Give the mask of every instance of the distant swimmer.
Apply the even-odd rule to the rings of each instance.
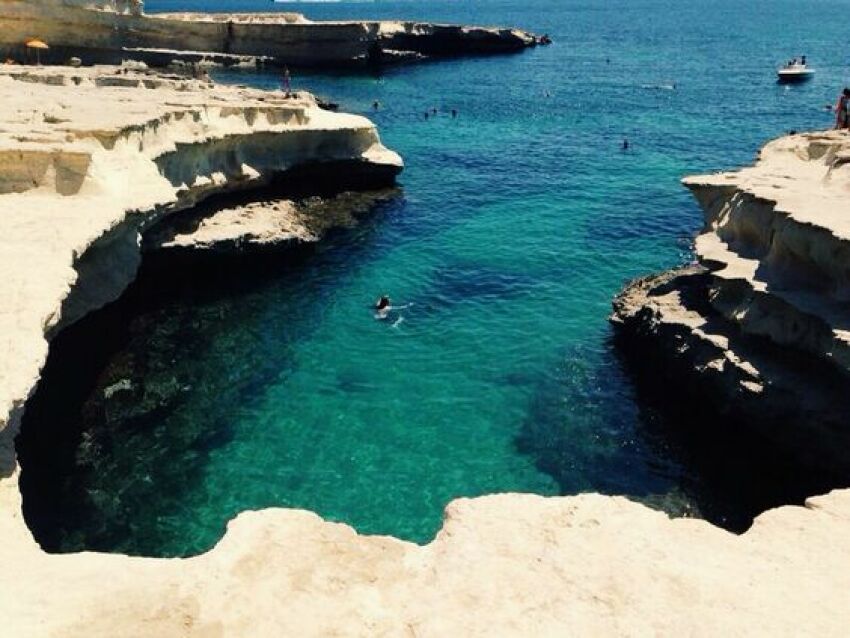
[[[458,112],[457,109],[453,109],[455,108],[451,109],[451,114],[452,118],[456,118],[458,116]]]
[[[379,101],[377,100],[375,100],[372,106],[375,111],[379,110],[380,106],[381,106]]]
[[[429,113],[430,112],[426,111],[424,113],[424,118],[425,120],[429,119]]]
[[[629,150],[630,146],[629,140],[626,138],[624,138],[622,143],[622,147],[621,147],[623,151]]]
[[[436,115],[438,112],[438,111],[437,107],[432,107],[431,112]]]

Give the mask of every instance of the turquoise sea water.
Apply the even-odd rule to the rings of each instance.
[[[701,213],[678,181],[685,174],[746,165],[763,142],[789,130],[828,127],[833,120],[824,107],[850,79],[846,41],[850,28],[850,2],[717,2],[502,0],[474,2],[403,2],[280,4],[318,18],[392,17],[518,26],[550,35],[556,44],[515,55],[443,61],[358,74],[294,73],[293,84],[339,102],[343,110],[368,114],[379,126],[384,143],[405,157],[401,197],[381,205],[357,228],[335,233],[309,255],[271,265],[250,284],[231,281],[216,293],[192,283],[175,295],[149,300],[123,319],[100,382],[126,374],[144,387],[145,403],[128,417],[89,412],[59,391],[50,409],[34,410],[25,425],[73,432],[83,420],[89,430],[69,437],[67,450],[40,491],[25,494],[36,535],[48,548],[67,551],[85,548],[159,555],[189,554],[207,549],[221,536],[225,522],[241,510],[277,506],[306,508],[360,530],[427,542],[440,526],[442,508],[453,498],[505,491],[569,494],[590,491],[629,495],[673,512],[701,515],[739,527],[742,515],[723,489],[656,426],[612,348],[607,320],[611,298],[629,278],[686,261]],[[270,10],[269,2],[147,0],[147,10]],[[818,74],[808,85],[786,88],[774,84],[775,65],[803,52]],[[367,306],[382,292],[410,306],[397,326],[374,320]],[[220,71],[217,80],[274,88],[273,74]],[[92,391],[56,373],[67,393]]]

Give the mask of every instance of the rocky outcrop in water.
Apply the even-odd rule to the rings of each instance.
[[[383,52],[410,52],[426,56],[450,56],[513,52],[539,44],[539,39],[532,34],[518,29],[477,27],[453,25],[442,25],[427,23],[385,21],[378,24],[378,42]]]
[[[237,64],[253,60],[300,66],[352,66],[408,60],[431,56],[500,53],[520,50],[538,43],[536,36],[519,30],[405,22],[313,22],[296,13],[205,14],[200,13],[144,14],[141,1],[119,0],[0,0],[0,55],[20,60],[29,57],[23,41],[36,36],[47,41],[52,48],[44,57],[59,62],[78,55],[86,64],[93,61],[115,63],[126,57],[161,65],[175,60],[202,61]]]
[[[213,208],[201,207],[186,214],[168,218],[145,234],[142,251],[151,251],[189,253],[246,254],[284,249],[296,244],[317,242],[331,229],[356,225],[358,216],[364,214],[378,203],[398,196],[398,189],[387,189],[383,191],[346,192],[328,197],[317,196],[299,200],[275,198]]]
[[[694,192],[705,213],[705,229],[694,242],[698,264],[632,282],[614,302],[613,320],[627,350],[632,350],[658,380],[686,391],[721,417],[733,420],[764,439],[766,447],[794,462],[845,477],[850,467],[850,396],[846,391],[850,367],[850,214],[850,138],[843,131],[786,136],[763,147],[755,166],[735,172],[685,178],[684,184]]]

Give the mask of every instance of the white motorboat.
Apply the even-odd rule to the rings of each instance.
[[[801,62],[795,59],[784,66],[777,71],[778,82],[783,83],[796,83],[805,81],[812,78],[815,74],[815,70],[807,66],[804,56]]]

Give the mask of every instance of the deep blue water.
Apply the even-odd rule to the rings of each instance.
[[[124,420],[93,417],[59,490],[60,511],[77,513],[57,522],[56,546],[172,555],[201,551],[217,541],[227,520],[243,509],[277,506],[303,507],[366,531],[426,542],[439,527],[442,509],[451,498],[503,491],[569,494],[590,490],[629,495],[674,512],[735,519],[735,503],[693,464],[689,456],[652,424],[612,346],[607,318],[611,299],[627,279],[689,260],[690,240],[700,226],[700,212],[679,182],[682,175],[746,165],[764,141],[792,129],[828,127],[832,116],[823,108],[850,79],[845,45],[850,28],[850,3],[722,0],[717,2],[513,0],[271,4],[264,1],[147,0],[147,10],[288,10],[316,19],[397,18],[516,26],[551,35],[555,44],[515,55],[453,60],[388,69],[380,75],[295,73],[293,84],[339,102],[343,110],[369,114],[387,145],[402,154],[407,166],[400,180],[404,197],[380,207],[358,228],[335,234],[304,261],[282,264],[260,282],[218,295],[185,295],[154,303],[129,323],[129,338],[110,360],[100,384],[125,376],[143,378],[150,406]],[[777,63],[806,53],[818,76],[805,86],[780,87],[773,80]],[[366,306],[383,291],[411,306],[395,328],[373,319]],[[220,71],[217,80],[275,88],[278,80],[270,73]],[[60,418],[80,421],[73,410]]]

